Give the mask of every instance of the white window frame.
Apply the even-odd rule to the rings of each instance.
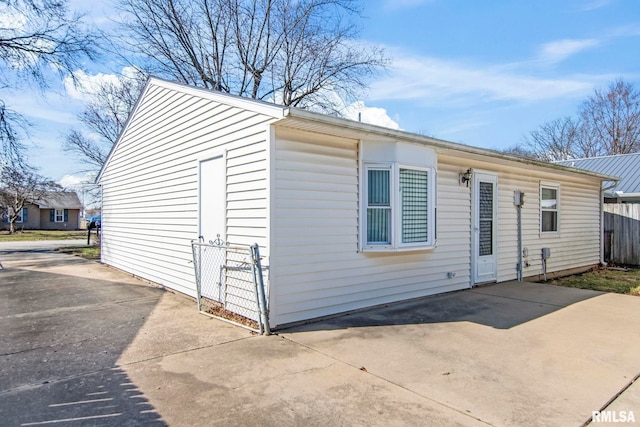
[[[64,222],[64,209],[54,209],[54,222],[58,223],[60,222]]]
[[[419,166],[396,162],[364,162],[363,166],[361,224],[361,250],[365,252],[388,252],[433,249],[436,245],[436,193],[437,189],[435,168]],[[428,206],[427,217],[427,231],[428,239],[423,242],[402,243],[402,221],[400,189],[400,169],[406,169],[424,171],[428,172],[427,202]],[[368,175],[369,170],[390,170],[390,208],[391,214],[390,235],[390,243],[371,243],[367,242],[368,226],[367,222],[369,205],[368,200],[368,192],[369,188]]]
[[[24,209],[26,208],[21,208],[16,216],[16,218],[15,222],[18,223],[23,223],[24,221]]]
[[[540,182],[539,196],[540,198],[540,213],[539,211],[540,224],[539,228],[541,236],[560,236],[560,222],[561,213],[560,190],[560,184],[556,183],[548,182]],[[543,212],[556,212],[556,230],[550,231],[543,231]],[[555,209],[548,209],[543,206],[543,189],[555,190],[556,195],[556,204]]]

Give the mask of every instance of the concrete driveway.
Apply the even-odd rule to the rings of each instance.
[[[539,284],[507,283],[379,308],[284,330],[271,337],[256,336],[243,329],[197,314],[194,302],[99,264],[50,251],[55,244],[0,244],[0,384],[0,424],[10,426],[61,425],[333,425],[581,425],[604,406],[616,416],[631,411],[640,424],[640,381],[630,385],[640,372],[640,298],[553,287]]]

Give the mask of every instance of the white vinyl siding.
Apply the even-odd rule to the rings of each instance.
[[[388,302],[412,298],[469,287],[469,242],[468,213],[466,224],[456,221],[458,204],[465,205],[468,212],[468,203],[457,191],[439,191],[457,187],[457,172],[444,169],[438,174],[439,196],[438,206],[445,206],[445,212],[453,212],[450,218],[439,217],[443,229],[447,231],[443,237],[438,231],[439,245],[435,250],[382,253],[359,251],[359,210],[358,141],[349,139],[277,128],[274,194],[274,227],[272,231],[271,281],[272,323],[283,324]],[[455,278],[447,278],[447,272],[456,272]],[[460,245],[467,248],[460,251]]]
[[[277,107],[152,79],[101,175],[103,190],[102,259],[105,263],[189,295],[196,294],[190,242],[199,236],[199,162],[219,157],[224,159],[224,234],[229,242],[244,244],[259,243],[269,278],[269,305],[271,324],[276,326],[371,306],[471,287],[472,188],[460,182],[460,175],[468,170],[485,171],[497,177],[495,224],[498,281],[515,280],[518,260],[516,210],[513,201],[514,191],[524,192],[528,198],[522,209],[523,247],[527,249],[525,277],[541,274],[541,247],[551,247],[551,257],[547,261],[547,273],[598,264],[600,236],[599,179],[587,176],[457,149],[419,137],[358,129],[363,124],[348,125],[337,119],[283,117],[283,111]],[[420,247],[388,252],[363,251],[368,209],[395,210],[400,212],[391,213],[390,226],[396,228],[396,237],[376,236],[370,240],[395,241],[399,245],[421,244],[425,237],[435,245],[427,251]],[[389,171],[395,170],[399,180],[390,182],[389,191],[400,187],[400,171],[404,170],[403,185],[410,186],[426,179],[432,199],[424,212],[424,182],[409,190],[406,201],[401,194],[369,198],[366,185],[367,167],[386,163]],[[540,232],[541,182],[558,183],[559,235],[549,236]],[[416,199],[415,218],[400,225],[401,210],[408,214],[409,196]],[[438,223],[434,229],[423,227]],[[411,171],[429,171],[411,175]]]
[[[172,89],[169,85],[151,85],[144,95],[110,159],[101,179],[103,194],[102,260],[106,263],[146,279],[190,295],[196,295],[190,241],[198,238],[198,161],[226,152],[227,240],[238,243],[266,245],[267,227],[267,129],[272,117],[217,102],[207,97]]]
[[[598,264],[600,257],[599,247],[600,237],[599,184],[597,180],[586,177],[561,175],[532,166],[495,164],[488,161],[465,159],[459,157],[439,155],[439,173],[445,164],[457,165],[460,173],[470,167],[475,169],[492,170],[498,174],[498,211],[496,223],[497,231],[496,247],[498,259],[498,282],[517,279],[516,266],[518,261],[516,209],[514,205],[514,191],[523,191],[527,199],[522,209],[522,245],[527,251],[528,256],[524,260],[530,266],[523,268],[523,276],[528,277],[542,274],[541,251],[543,247],[551,247],[551,257],[547,262],[547,272],[554,272]],[[553,234],[546,236],[540,233],[540,181],[557,183],[561,188],[559,204],[562,210],[559,220],[561,235]],[[438,242],[445,236],[441,222],[445,218],[455,214],[451,212],[443,213],[439,206],[438,217]],[[464,185],[460,185],[458,191],[468,192]]]

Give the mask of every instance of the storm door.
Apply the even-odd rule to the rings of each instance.
[[[487,172],[474,172],[472,191],[472,272],[474,284],[497,281],[497,250],[496,246],[497,226],[497,175]]]

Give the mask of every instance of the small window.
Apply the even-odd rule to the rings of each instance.
[[[559,230],[559,186],[555,185],[548,185],[542,184],[540,191],[540,213],[541,233],[557,233]]]
[[[389,245],[391,241],[391,168],[372,168],[368,168],[367,175],[368,182],[367,203],[367,244],[372,245]]]
[[[385,250],[420,249],[433,247],[435,240],[435,210],[433,182],[434,171],[430,168],[412,167],[393,163],[391,164],[365,164],[365,174],[366,198],[365,202],[366,214],[364,227],[366,234],[363,244],[363,250]]]
[[[16,218],[16,223],[22,223],[27,221],[26,217],[27,215],[27,208],[25,207],[20,210]]]
[[[64,209],[55,209],[55,222],[64,222]]]

